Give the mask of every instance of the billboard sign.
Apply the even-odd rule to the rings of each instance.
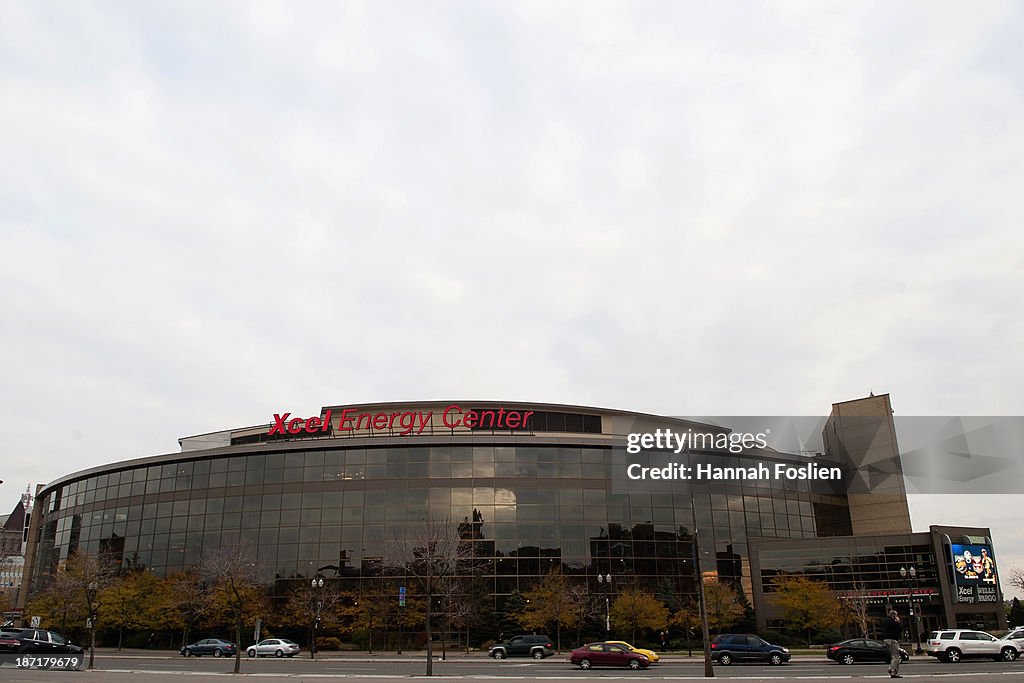
[[[990,545],[972,544],[951,544],[951,550],[957,596],[957,602],[970,604],[998,602],[997,575],[993,551]]]

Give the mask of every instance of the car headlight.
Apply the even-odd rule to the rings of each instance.
[[[789,653],[789,652],[788,648],[782,648],[782,652],[785,653]]]

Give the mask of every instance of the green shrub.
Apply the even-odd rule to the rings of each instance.
[[[327,650],[332,651],[337,651],[342,649],[342,644],[339,638],[333,637],[317,637],[315,641],[318,652]]]

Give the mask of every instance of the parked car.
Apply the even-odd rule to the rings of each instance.
[[[1015,643],[1019,653],[1024,651],[1024,628],[1019,628],[1015,629],[1012,629],[1007,635],[1002,638],[1005,640],[1009,640]]]
[[[607,643],[621,646],[632,652],[634,652],[645,655],[649,659],[650,663],[656,663],[660,661],[660,656],[655,652],[648,649],[638,648],[627,642],[623,641],[606,641]]]
[[[71,643],[58,633],[40,629],[22,629],[18,633],[0,638],[0,652],[8,653],[48,655],[82,654],[84,649]]]
[[[889,663],[891,659],[888,649],[884,643],[877,640],[860,638],[847,640],[836,644],[827,646],[826,651],[827,658],[842,664],[852,664],[856,662],[882,662]],[[900,647],[901,660],[906,662],[909,658],[909,653]]]
[[[541,659],[555,654],[553,642],[548,635],[518,635],[505,642],[495,644],[488,651],[489,656],[496,659],[503,659],[510,656],[529,656],[535,659]]]
[[[265,639],[247,649],[247,654],[250,658],[254,657],[269,656],[284,657],[282,656],[293,657],[299,653],[300,649],[299,645],[287,639]]]
[[[585,645],[572,651],[569,661],[583,669],[589,669],[596,666],[623,666],[633,669],[647,668],[650,664],[649,658],[644,655],[626,648],[623,644],[611,642],[599,642]]]
[[[235,644],[230,642],[219,639],[203,639],[193,644],[187,645],[180,649],[180,653],[185,657],[194,656],[212,655],[216,657],[227,656],[233,656],[237,653]]]
[[[711,657],[713,661],[723,665],[729,665],[736,661],[754,661],[767,662],[773,665],[779,665],[792,659],[788,648],[772,644],[754,634],[723,634],[716,637],[711,644]]]
[[[965,658],[990,658],[1000,661],[1014,661],[1020,654],[1019,644],[1012,640],[999,639],[985,632],[966,629],[949,629],[940,631],[933,631],[928,636],[926,652],[942,661],[956,663]]]

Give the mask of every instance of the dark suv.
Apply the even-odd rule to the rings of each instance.
[[[723,665],[729,665],[736,661],[754,661],[767,662],[773,665],[779,665],[791,659],[791,654],[787,648],[769,643],[758,636],[750,634],[723,634],[716,637],[711,644],[711,659]]]
[[[489,649],[489,656],[499,660],[509,656],[529,656],[535,659],[541,659],[555,654],[553,642],[547,635],[518,635],[505,642],[497,643]]]

